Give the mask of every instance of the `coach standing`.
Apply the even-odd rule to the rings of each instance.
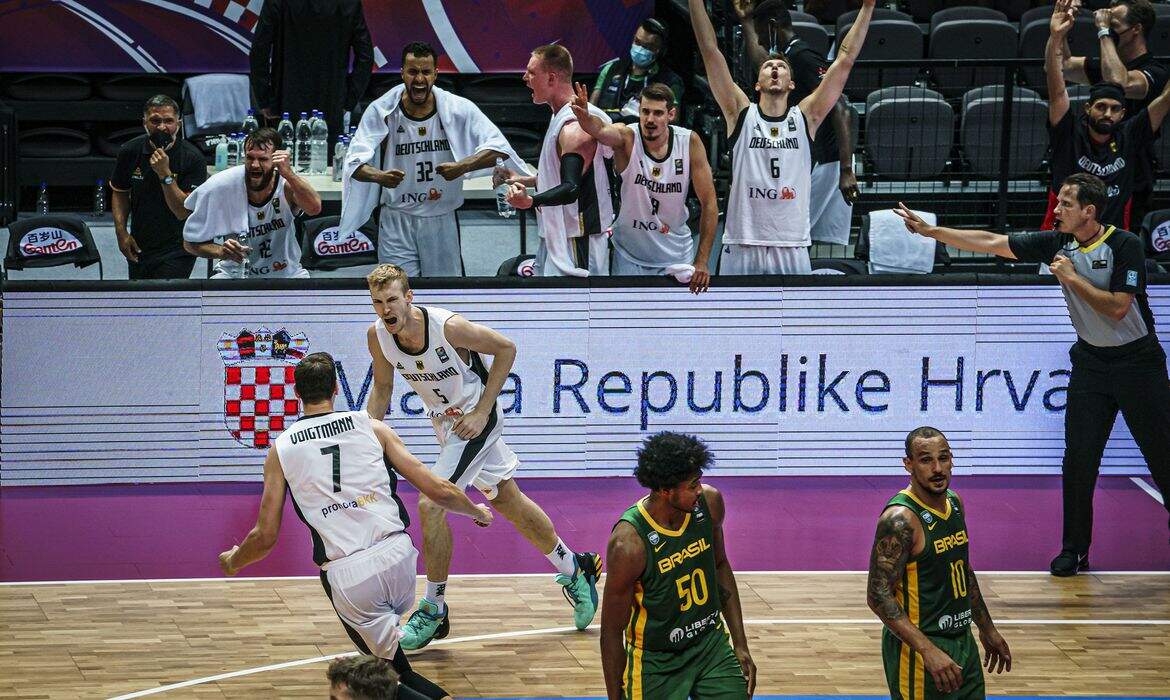
[[[127,142],[119,150],[111,179],[113,220],[119,248],[128,261],[129,279],[184,279],[190,276],[196,259],[184,250],[182,239],[183,220],[189,215],[184,205],[187,195],[208,178],[203,153],[178,135],[181,125],[177,103],[166,95],[156,95],[145,102],[143,122],[146,133]]]
[[[1090,174],[1077,173],[1065,179],[1056,198],[1056,230],[1005,235],[975,230],[959,230],[929,225],[901,204],[897,211],[911,231],[955,247],[1023,261],[1048,263],[1061,286],[1078,339],[1070,351],[1072,371],[1067,394],[1063,472],[1064,525],[1062,550],[1049,567],[1054,576],[1070,576],[1087,567],[1092,525],[1092,498],[1103,452],[1119,409],[1145,459],[1154,480],[1164,496],[1170,496],[1170,378],[1167,373],[1166,356],[1155,334],[1153,317],[1147,300],[1145,259],[1142,241],[1133,233],[1099,223],[1098,214],[1107,203],[1105,183]]]

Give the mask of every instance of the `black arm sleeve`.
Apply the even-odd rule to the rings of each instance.
[[[399,647],[390,663],[399,676],[400,684],[398,697],[411,700],[418,698],[425,698],[429,700],[440,700],[449,695],[446,691],[413,670],[403,650]]]
[[[535,195],[532,199],[534,207],[549,205],[557,206],[569,204],[577,201],[579,195],[584,169],[584,158],[578,153],[569,153],[561,156],[560,161],[560,171],[561,183],[555,187]]]

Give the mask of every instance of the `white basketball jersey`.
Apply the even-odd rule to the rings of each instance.
[[[742,112],[733,134],[731,180],[723,242],[730,244],[797,247],[811,245],[809,217],[811,186],[812,150],[805,117],[798,106],[791,106],[785,116],[777,118],[763,116],[755,102]]]
[[[314,547],[314,561],[324,569],[338,560],[368,548],[397,533],[403,532],[410,519],[396,493],[397,477],[386,460],[382,447],[373,431],[370,417],[364,411],[356,412],[336,412],[301,418],[279,435],[274,444],[298,515],[310,529]]]
[[[653,267],[692,262],[693,258],[693,239],[687,223],[689,216],[686,199],[690,183],[690,130],[674,126],[668,128],[669,145],[664,159],[658,160],[645,151],[640,125],[633,124],[634,138],[630,159],[622,174],[621,203],[613,229],[612,241],[619,254],[642,266]]]
[[[381,321],[374,322],[382,353],[424,403],[428,416],[437,421],[445,419],[453,420],[474,409],[481,397],[489,370],[476,352],[469,352],[470,363],[465,363],[444,334],[445,323],[455,313],[441,308],[417,306],[422,312],[425,329],[423,348],[416,353],[406,352]]]
[[[547,205],[536,208],[540,236],[562,235],[568,238],[599,234],[611,226],[614,216],[606,158],[612,157],[612,150],[598,143],[592,162],[587,164],[577,201],[566,205],[555,206]],[[536,191],[543,192],[560,185],[560,158],[557,144],[562,128],[576,120],[569,102],[553,115],[545,135],[538,163]],[[589,105],[590,113],[600,117],[607,124],[611,123],[609,116],[594,105]]]
[[[242,275],[239,262],[219,260],[215,263],[216,272],[232,278],[306,278],[310,275],[300,264],[301,253],[295,231],[295,218],[300,212],[294,211],[285,194],[286,181],[274,173],[277,183],[270,198],[259,206],[248,203],[249,232],[246,239],[240,241],[251,248],[246,260],[246,269]]]
[[[460,207],[464,201],[462,177],[449,182],[435,171],[437,164],[455,162],[447,135],[436,111],[427,117],[417,120],[410,118],[400,106],[388,118],[389,135],[383,143],[383,170],[399,169],[405,173],[403,180],[396,188],[382,188],[382,203],[386,208],[421,217],[431,217],[445,214]]]

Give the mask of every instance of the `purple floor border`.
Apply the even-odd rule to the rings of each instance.
[[[254,522],[261,484],[193,483],[59,487],[11,487],[0,490],[0,581],[17,581],[218,577],[217,553],[243,537]],[[875,519],[886,499],[906,483],[899,477],[723,477],[708,480],[724,492],[729,508],[726,526],[729,556],[737,570],[865,570]],[[981,570],[1045,570],[1060,542],[1061,498],[1059,477],[965,476],[954,482],[966,504],[974,565]],[[1170,570],[1167,511],[1126,477],[1101,477],[1096,493],[1093,565],[1096,570]],[[547,510],[563,539],[573,548],[603,551],[611,526],[622,510],[645,492],[631,479],[608,478],[538,479],[521,479],[523,490]],[[490,531],[479,530],[467,518],[451,517],[456,543],[452,574],[549,573],[550,566],[501,517]],[[247,576],[314,575],[308,532],[287,503],[280,541],[270,557],[244,571]],[[407,487],[402,496],[414,519],[416,494]],[[419,543],[418,525],[413,522],[409,531]]]

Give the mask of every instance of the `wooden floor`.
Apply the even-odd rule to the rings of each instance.
[[[0,696],[24,698],[86,698],[109,697],[219,674],[352,651],[351,646],[316,580],[286,580],[0,586]],[[1046,575],[983,575],[982,588],[1016,659],[1011,675],[988,677],[989,693],[1036,695],[1170,695],[1170,576],[1088,575],[1056,580]],[[412,656],[415,667],[459,697],[604,695],[596,630],[518,635],[514,633],[571,625],[571,613],[552,577],[463,577],[453,580],[447,594],[453,612],[450,638]],[[759,672],[760,694],[885,694],[879,647],[880,629],[865,606],[863,574],[740,574],[739,581],[751,647]],[[324,661],[188,686],[162,693],[161,697],[324,697]],[[1078,620],[1077,624],[1020,624],[1038,620]],[[1158,624],[1100,624],[1129,619]],[[494,638],[459,640],[482,635],[499,635]]]

